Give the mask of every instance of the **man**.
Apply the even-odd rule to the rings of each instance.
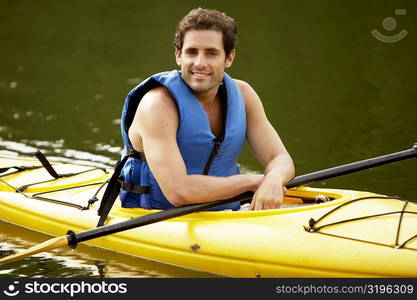
[[[267,119],[261,102],[257,94],[246,82],[230,78],[224,71],[232,65],[235,55],[235,45],[237,33],[237,27],[233,19],[218,11],[199,8],[189,12],[178,24],[175,40],[175,57],[180,70],[160,73],[150,77],[130,92],[126,100],[122,116],[122,133],[128,158],[121,172],[122,190],[120,197],[123,207],[138,207],[162,209],[190,204],[230,198],[246,191],[255,192],[250,208],[254,210],[280,208],[285,191],[285,185],[294,175],[294,166],[290,157],[278,135]],[[240,174],[236,160],[246,139],[259,161],[265,166],[265,174]],[[216,209],[239,209],[240,203],[232,203]]]

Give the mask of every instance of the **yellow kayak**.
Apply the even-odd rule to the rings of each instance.
[[[284,208],[261,211],[241,211],[199,212],[90,240],[85,243],[124,253],[182,267],[234,277],[417,277],[417,204],[399,199],[362,191],[300,187],[290,189],[284,200]],[[111,175],[110,171],[87,166],[63,163],[52,163],[54,170],[66,176],[53,177],[38,160],[24,157],[5,157],[0,157],[0,219],[27,228],[56,236],[65,235],[69,229],[78,232],[95,228],[98,220],[97,211],[107,180]],[[157,212],[153,210],[121,208],[117,200],[105,224],[117,224],[123,221]]]

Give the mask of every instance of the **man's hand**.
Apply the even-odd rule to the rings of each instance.
[[[265,176],[260,185],[256,191],[250,205],[250,210],[258,210],[273,209],[280,208],[282,204],[283,199],[287,190],[283,183],[282,178],[279,174],[270,173]]]

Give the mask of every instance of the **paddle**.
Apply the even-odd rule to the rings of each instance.
[[[54,238],[24,251],[0,259],[0,263],[12,262],[40,252],[51,250],[68,244],[71,248],[75,248],[78,243],[92,239],[158,222],[211,208],[229,203],[248,200],[253,196],[253,192],[245,192],[235,197],[228,199],[199,204],[194,204],[181,207],[177,207],[114,224],[104,226],[77,233],[70,230],[65,236]],[[296,177],[285,186],[290,188],[351,173],[399,161],[417,157],[417,142],[411,149],[351,163],[319,171]]]

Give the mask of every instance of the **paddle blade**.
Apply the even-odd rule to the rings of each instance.
[[[44,252],[58,248],[63,246],[68,245],[68,241],[67,236],[60,236],[62,237],[57,237],[49,240],[25,250],[18,253],[1,258],[0,259],[0,264],[5,263],[16,261],[27,257],[38,253]]]

